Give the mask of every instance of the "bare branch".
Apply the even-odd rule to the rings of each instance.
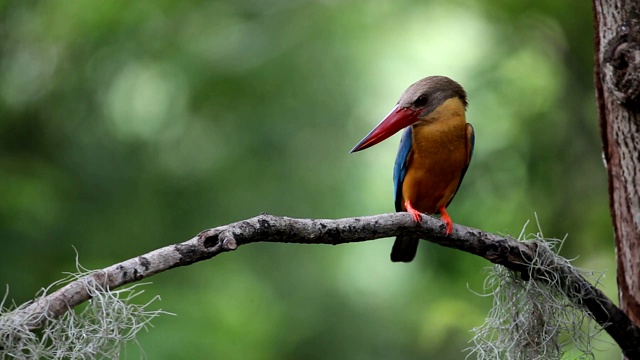
[[[253,218],[223,226],[206,230],[186,242],[164,247],[95,272],[69,284],[23,308],[18,309],[18,318],[27,320],[31,329],[40,328],[46,320],[59,316],[74,307],[90,299],[91,295],[85,285],[89,279],[99,284],[107,291],[140,280],[169,269],[209,259],[221,253],[234,250],[239,246],[256,242],[296,243],[303,244],[339,244],[365,241],[411,233],[443,246],[461,250],[481,257],[519,273],[523,280],[534,279],[546,284],[550,279],[559,279],[562,289],[573,303],[589,312],[594,320],[603,327],[620,346],[628,358],[640,358],[640,331],[619,308],[598,289],[593,286],[564,259],[554,255],[548,266],[530,266],[540,248],[536,242],[520,242],[514,239],[455,224],[452,235],[445,236],[445,228],[441,220],[424,215],[422,222],[417,225],[408,213],[389,213],[373,216],[327,220],[297,219],[263,214]]]

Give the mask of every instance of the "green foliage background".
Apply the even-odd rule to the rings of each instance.
[[[8,1],[0,1],[0,239],[0,285],[9,284],[11,299],[20,304],[74,267],[75,248],[84,267],[100,268],[165,245],[186,240],[203,229],[247,218],[262,212],[299,217],[335,218],[393,211],[391,171],[399,136],[354,156],[347,152],[388,112],[406,86],[427,75],[446,74],[466,86],[470,101],[468,117],[478,135],[473,162],[449,213],[456,222],[494,232],[517,235],[536,212],[547,237],[568,237],[561,253],[582,267],[605,272],[604,291],[616,297],[614,250],[592,84],[593,34],[590,3],[576,0],[510,1],[336,1],[273,0],[205,1],[149,0],[123,1]],[[473,293],[482,292],[486,260],[424,243],[415,262],[405,266],[388,261],[391,239],[337,247],[255,244],[207,262],[155,276],[146,293],[163,297],[159,306],[178,315],[161,317],[139,341],[148,359],[461,359],[472,335],[468,330],[482,323],[492,301]],[[598,343],[597,359],[619,359],[616,345]],[[127,348],[127,358],[139,358],[141,351],[135,344]]]

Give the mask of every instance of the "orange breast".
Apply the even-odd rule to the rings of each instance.
[[[403,202],[409,200],[414,208],[422,213],[431,214],[437,213],[441,207],[446,206],[455,194],[462,175],[463,170],[467,165],[468,160],[467,149],[466,122],[463,115],[458,118],[447,119],[415,126],[413,130],[413,140],[412,149],[407,160],[407,172],[402,186]]]

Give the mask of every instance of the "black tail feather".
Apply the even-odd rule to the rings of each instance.
[[[417,248],[419,243],[419,238],[412,236],[398,236],[395,241],[393,245],[390,257],[392,262],[411,262],[414,258],[417,252]]]

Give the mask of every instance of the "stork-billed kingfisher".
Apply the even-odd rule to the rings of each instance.
[[[431,76],[422,79],[411,85],[401,96],[395,107],[374,129],[351,150],[352,153],[365,149],[382,141],[404,128],[395,162],[393,176],[396,211],[405,211],[411,213],[415,222],[421,222],[421,213],[430,214],[439,214],[446,226],[446,236],[452,232],[453,223],[446,210],[456,193],[464,177],[472,156],[474,145],[474,128],[466,122],[465,113],[468,104],[465,90],[456,82],[446,76]],[[395,262],[411,262],[416,254],[419,238],[411,235],[401,235],[396,238],[391,253],[391,260]]]

